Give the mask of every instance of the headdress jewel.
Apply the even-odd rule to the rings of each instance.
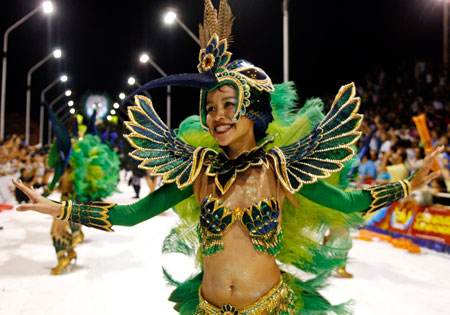
[[[212,88],[201,91],[200,105],[200,111],[201,121],[203,128],[207,129],[205,107],[206,92],[224,84],[229,84],[235,87],[237,92],[237,101],[235,114],[232,120],[236,121],[246,114],[247,109],[250,105],[251,88],[255,88],[259,91],[273,92],[274,90],[270,77],[261,69],[243,60],[238,60],[230,63],[232,53],[228,51],[228,44],[232,42],[231,30],[234,19],[231,9],[226,0],[221,0],[218,15],[210,0],[205,0],[204,24],[199,24],[199,29],[201,49],[199,55],[199,63],[197,67],[200,73],[212,73],[215,77],[217,82]],[[205,41],[209,38],[208,42]]]

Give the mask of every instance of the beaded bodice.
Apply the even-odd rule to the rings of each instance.
[[[281,247],[280,243],[282,234],[279,221],[280,211],[278,202],[275,197],[265,198],[244,209],[238,207],[233,209],[229,209],[216,197],[209,195],[204,200],[201,205],[201,210],[199,228],[199,234],[202,244],[203,254],[210,255],[224,249],[222,240],[224,231],[236,221],[239,221],[248,231],[251,240],[255,248],[260,251],[267,252],[272,255],[276,255]]]
[[[280,212],[277,200],[274,197],[262,199],[260,202],[252,204],[250,207],[243,209],[239,208],[231,209],[226,208],[220,201],[219,199],[209,195],[203,202],[201,206],[200,224],[206,228],[210,233],[219,233],[225,230],[238,219],[247,229],[250,234],[259,235],[264,235],[274,230],[278,225],[278,219]]]

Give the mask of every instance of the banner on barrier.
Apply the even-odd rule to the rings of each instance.
[[[422,206],[416,203],[415,199],[409,198],[394,203],[388,208],[373,217],[373,219],[369,220],[368,224],[384,230],[402,234],[416,238],[438,242],[448,245],[450,245],[450,207],[437,205],[426,206]]]

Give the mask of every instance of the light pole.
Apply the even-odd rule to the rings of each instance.
[[[288,7],[289,3],[289,0],[283,0],[283,8],[282,6],[283,14],[283,70],[284,68],[283,77],[283,81],[286,82],[289,80],[289,11]]]
[[[60,107],[54,112],[55,116],[58,116],[59,113],[66,108],[64,105]],[[73,102],[74,101],[69,101],[67,105],[69,105],[67,106],[71,109],[74,109],[69,107],[71,107],[73,106]],[[71,103],[72,105],[70,105]]]
[[[200,41],[198,37],[178,18],[176,13],[173,11],[169,10],[164,16],[164,19],[163,19],[166,24],[174,24],[172,23],[177,22],[189,35],[200,47]]]
[[[4,139],[5,133],[5,110],[6,84],[7,62],[7,57],[8,37],[9,33],[13,30],[19,26],[42,9],[43,9],[44,13],[49,14],[53,11],[53,4],[49,1],[45,1],[42,6],[37,7],[7,29],[4,34],[3,43],[3,50],[2,73],[1,98],[0,111],[0,138]]]
[[[44,109],[45,95],[48,91],[49,90],[59,82],[67,82],[68,78],[67,75],[61,75],[60,77],[56,79],[52,82],[45,88],[42,90],[40,100],[41,100],[40,113],[39,134],[39,142],[42,147],[43,144],[43,135],[44,115]]]
[[[74,108],[71,108],[70,110],[66,112],[67,113],[63,115],[60,120],[63,124],[66,124],[71,117],[71,115],[75,115],[76,111]]]
[[[29,143],[30,131],[30,120],[31,98],[31,77],[33,72],[53,57],[57,59],[59,59],[60,58],[62,54],[60,49],[56,49],[36,64],[28,71],[27,78],[27,84],[26,107],[26,112],[25,135],[25,142],[28,146]]]
[[[150,57],[148,54],[144,53],[140,56],[140,62],[144,64],[148,62],[164,77],[166,77],[167,73],[162,70]],[[170,129],[171,115],[171,86],[167,86],[167,98],[166,105],[167,125]]]
[[[55,99],[50,102],[49,107],[50,109],[65,96],[69,97],[72,93],[72,91],[70,90],[66,90],[66,91],[57,96]],[[51,133],[52,131],[51,126],[51,122],[49,119],[48,126],[48,144],[52,143],[51,142]]]
[[[127,113],[123,108],[123,107],[120,106],[119,103],[117,103],[117,102],[113,104],[113,108],[118,111],[119,111],[124,114],[124,116],[128,118],[128,114]],[[121,117],[122,121],[125,121],[122,119]],[[118,114],[117,116],[119,116]]]
[[[136,85],[139,89],[140,88],[143,86],[132,76],[130,76],[127,81],[130,86]],[[151,98],[150,94],[146,91],[143,91],[144,94],[149,98]]]
[[[449,2],[448,0],[444,0],[443,7],[443,60],[444,70],[447,70],[448,66],[448,6]]]

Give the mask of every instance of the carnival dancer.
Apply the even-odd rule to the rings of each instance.
[[[177,133],[166,126],[156,113],[150,100],[142,96],[135,96],[136,105],[128,109],[130,121],[126,125],[132,131],[126,137],[135,149],[129,154],[140,162],[140,167],[163,177],[164,186],[134,204],[124,206],[101,202],[82,203],[69,201],[56,204],[40,196],[21,184],[15,182],[29,197],[34,204],[18,206],[18,210],[33,210],[108,231],[112,225],[133,225],[153,217],[174,206],[182,221],[166,240],[163,246],[164,251],[178,251],[197,256],[200,262],[200,273],[183,283],[171,282],[177,286],[170,299],[181,314],[253,314],[348,313],[347,305],[332,305],[316,291],[330,271],[343,263],[348,249],[337,239],[322,246],[324,232],[330,228],[351,226],[358,218],[353,212],[371,212],[409,195],[412,190],[420,188],[439,174],[430,172],[431,163],[441,148],[428,156],[419,171],[410,179],[345,193],[324,181],[339,181],[333,174],[341,171],[354,154],[352,147],[359,137],[358,130],[362,117],[357,112],[361,101],[355,95],[355,84],[344,85],[339,91],[327,115],[321,116],[318,101],[309,101],[298,113],[294,113],[295,95],[292,84],[273,85],[269,76],[261,69],[244,60],[232,61],[228,46],[234,18],[226,0],[221,0],[218,14],[209,0],[205,0],[205,22],[200,28],[201,49],[199,57],[198,74],[179,74],[151,81],[136,92],[169,85],[200,87],[200,117],[191,117],[182,123]],[[281,269],[277,261],[317,274],[316,278],[306,282]]]
[[[47,106],[54,132],[55,130],[56,140],[52,146],[48,158],[48,165],[56,171],[53,179],[46,190],[46,195],[50,194],[57,184],[61,194],[61,201],[76,200],[91,201],[91,198],[100,199],[110,195],[118,184],[119,162],[117,155],[107,145],[102,143],[99,137],[93,132],[88,131],[84,137],[79,138],[76,119],[74,125],[72,139],[65,127]],[[55,217],[52,224],[51,231],[52,242],[56,252],[58,264],[50,270],[50,275],[58,275],[65,271],[70,272],[70,262],[77,259],[77,254],[74,249],[84,238],[80,223],[63,221]]]

